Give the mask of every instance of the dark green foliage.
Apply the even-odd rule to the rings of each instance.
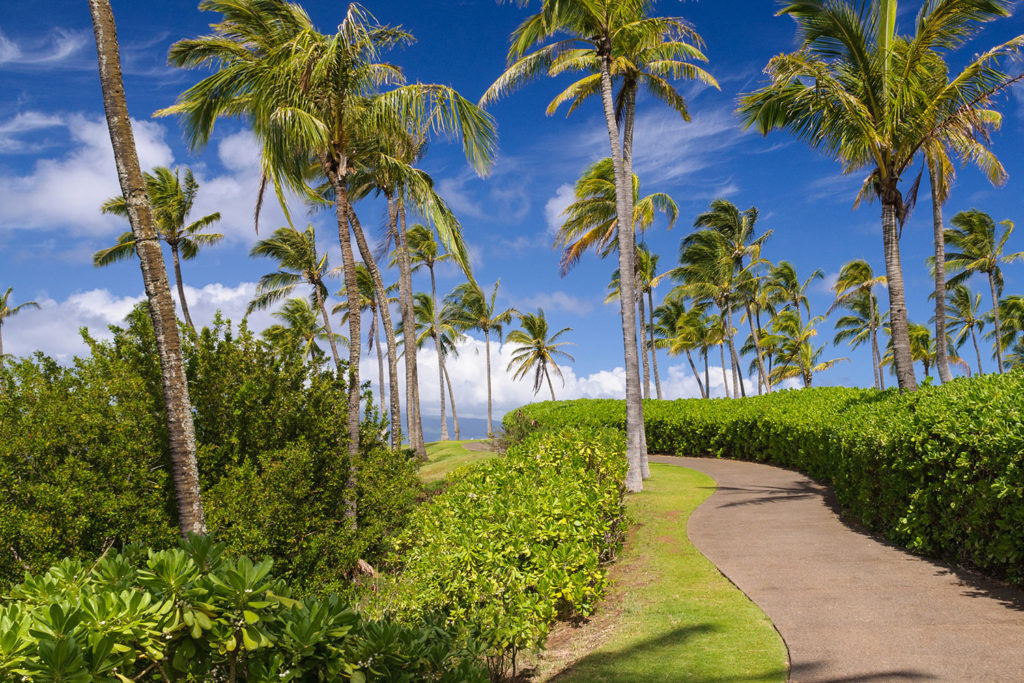
[[[386,579],[372,607],[411,623],[430,615],[442,615],[446,623],[485,645],[491,675],[498,676],[513,668],[518,651],[543,646],[552,621],[591,613],[607,586],[604,563],[618,550],[624,532],[623,481],[625,474],[625,439],[614,430],[565,429],[533,436],[508,450],[507,456],[450,474],[446,490],[414,512],[406,529],[396,537],[393,561],[397,574]]]
[[[244,556],[225,560],[223,545],[215,545],[210,538],[190,537],[173,550],[144,551],[137,545],[88,563],[68,558],[39,576],[27,576],[0,605],[0,681],[128,681],[132,680],[195,681],[352,681],[383,680],[409,683],[426,680],[456,682],[485,680],[475,652],[458,646],[452,634],[430,624],[413,626],[364,620],[333,595],[321,600],[292,598],[288,583],[271,575],[272,561],[256,563]]]
[[[235,554],[273,557],[281,573],[297,591],[341,590],[343,577],[360,556],[374,563],[388,535],[401,526],[420,490],[410,458],[383,447],[381,419],[371,412],[364,421],[358,483],[359,531],[353,533],[343,521],[347,474],[346,387],[333,374],[301,361],[300,350],[274,350],[243,328],[236,334],[219,318],[212,328],[182,339],[195,418],[199,467],[210,529]],[[42,356],[0,366],[0,586],[11,584],[27,568],[37,572],[66,556],[86,560],[108,547],[135,541],[157,549],[170,546],[176,537],[160,383],[152,332],[146,313],[137,309],[109,343],[88,339],[92,354],[67,369]]]
[[[790,391],[740,400],[645,401],[646,430],[649,452],[757,460],[794,468],[833,485],[840,504],[859,521],[909,550],[976,567],[1024,584],[1024,371],[959,379],[940,387],[925,387],[914,393],[837,388]],[[571,425],[624,427],[625,413],[622,401],[597,400],[533,404],[505,416],[506,425],[515,427],[531,420],[538,430],[559,429]]]

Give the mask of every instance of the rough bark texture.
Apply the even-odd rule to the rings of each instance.
[[[172,244],[171,247],[173,265],[178,293],[184,318],[187,325],[191,330],[195,331],[195,327],[191,318],[183,285],[183,281],[181,273],[179,253],[177,244]]]
[[[390,418],[391,444],[393,448],[398,448],[401,428],[401,418],[399,401],[398,378],[397,344],[387,299],[387,295],[379,268],[365,238],[365,234],[354,210],[350,204],[348,213],[353,232],[363,261],[370,274],[378,304],[377,308],[384,328],[387,349],[391,412]],[[380,385],[382,407],[383,405],[383,380]]]
[[[949,368],[948,361],[945,302],[946,284],[944,234],[942,207],[942,202],[937,189],[937,171],[932,163],[928,163],[930,181],[933,217],[934,246],[935,324],[936,366],[939,377],[943,384],[952,380],[952,374]]]
[[[89,0],[97,48],[100,79],[107,122],[120,184],[134,236],[155,335],[161,371],[161,382],[166,410],[170,452],[181,534],[206,534],[206,529],[195,452],[196,446],[191,408],[173,302],[158,235],[154,223],[138,158],[124,93],[115,23],[108,0]]]
[[[397,218],[396,222],[400,277],[400,303],[402,307],[402,320],[403,338],[406,344],[404,353],[406,372],[407,402],[406,410],[410,444],[420,459],[425,460],[426,454],[420,409],[415,326],[411,273],[411,264],[408,249],[404,203],[400,198],[397,203]]]
[[[890,305],[890,321],[897,380],[901,391],[916,391],[918,387],[915,377],[910,345],[905,292],[899,246],[897,207],[896,201],[883,198],[883,211],[882,220],[884,248]]]
[[[655,344],[654,307],[652,292],[649,289],[647,292],[651,323],[649,327],[650,333],[649,339],[653,374],[655,384],[656,396],[659,401],[663,399],[657,360],[657,348]]]
[[[626,425],[628,470],[625,483],[626,490],[637,493],[643,489],[642,477],[643,445],[643,410],[639,378],[639,360],[637,356],[637,329],[635,299],[635,282],[627,275],[635,272],[635,238],[632,219],[632,187],[626,175],[615,112],[611,71],[611,45],[609,39],[601,47],[600,79],[602,99],[615,176],[619,272],[626,275],[620,278],[620,298],[626,379]]]

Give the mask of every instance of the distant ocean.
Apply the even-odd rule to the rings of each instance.
[[[459,423],[461,440],[478,439],[483,439],[487,437],[487,419],[463,417],[459,416]],[[431,442],[440,440],[440,415],[423,415],[422,421],[425,441]],[[455,439],[454,422],[449,414],[447,420],[450,439]],[[495,417],[494,422],[495,431],[500,429],[500,418]]]

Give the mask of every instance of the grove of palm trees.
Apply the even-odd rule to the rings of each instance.
[[[724,579],[686,537],[686,517],[714,491],[714,481],[672,473],[660,455],[749,459],[789,468],[831,487],[846,519],[908,551],[997,579],[1016,590],[1024,583],[1024,434],[1024,244],[1016,232],[1024,106],[1020,12],[1010,0],[789,0],[734,3],[614,0],[447,3],[201,0],[197,7],[146,7],[117,0],[62,1],[51,17],[16,9],[0,34],[0,66],[16,99],[0,110],[1,185],[0,332],[0,680],[352,680],[787,680],[802,656],[741,578]],[[677,573],[717,598],[680,597],[652,579]],[[651,546],[650,515],[684,522]],[[670,648],[653,658],[631,645],[646,639]],[[696,641],[664,636],[688,618]]]

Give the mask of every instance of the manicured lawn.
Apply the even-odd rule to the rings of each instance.
[[[723,682],[786,681],[788,665],[785,645],[763,612],[725,578],[688,540],[685,532],[688,515],[714,491],[714,480],[701,473],[679,467],[651,464],[652,478],[645,483],[645,492],[629,498],[630,513],[638,523],[612,572],[613,588],[601,610],[581,629],[562,628],[553,635],[540,672],[551,681],[714,681]]]
[[[463,445],[473,443],[486,443],[486,440],[465,440],[461,441],[434,442],[426,444],[428,461],[419,468],[418,472],[421,479],[429,490],[437,489],[447,474],[463,466],[480,462],[496,457],[495,453],[491,452],[473,451],[467,450]]]

